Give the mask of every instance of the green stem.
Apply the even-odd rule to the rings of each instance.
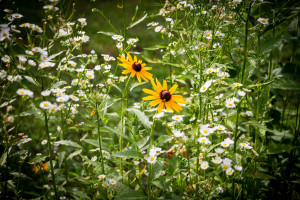
[[[102,150],[102,140],[100,130],[100,121],[98,107],[98,103],[96,100],[96,109],[97,125],[98,141],[100,154],[101,162],[102,170],[102,174],[105,174],[104,167],[104,162]]]
[[[243,65],[242,72],[241,81],[243,84],[244,80],[244,76],[246,67],[247,57],[247,53],[248,37],[248,23],[250,14],[251,6],[252,4],[250,3],[247,14],[247,17],[245,25],[245,34],[244,47],[244,51],[243,55],[244,54]]]
[[[46,111],[44,111],[45,121],[45,128],[47,136],[48,144],[49,158],[51,173],[53,185],[54,190],[55,194],[55,198],[58,199],[59,199],[57,192],[55,178],[54,170],[53,166],[52,157],[52,150],[50,137],[49,133],[48,124],[48,120]]]

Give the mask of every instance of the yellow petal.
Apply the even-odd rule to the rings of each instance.
[[[157,88],[157,90],[161,92],[163,87],[162,86],[160,82],[159,82],[157,78],[156,79],[157,86],[156,84]]]
[[[176,84],[172,86],[169,90],[170,93],[173,94],[177,88],[178,86],[178,84]]]
[[[157,92],[144,88],[142,91],[148,94],[155,96],[159,96],[159,94]]]
[[[162,103],[162,100],[161,99],[157,99],[151,102],[150,103],[149,105],[151,106],[155,106],[160,103]]]
[[[163,80],[163,88],[161,89],[166,90],[167,90],[167,84],[166,80]]]
[[[158,107],[158,113],[161,113],[163,109],[164,105],[164,102],[161,102]]]
[[[127,56],[130,63],[134,63],[134,62],[130,54],[128,53],[127,52]]]
[[[142,99],[143,101],[152,100],[159,99],[159,96],[146,96],[148,97],[143,97]]]
[[[134,62],[137,62],[137,58],[138,57],[134,56]]]

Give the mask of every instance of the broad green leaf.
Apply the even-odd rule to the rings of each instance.
[[[157,140],[155,146],[159,147],[163,144],[172,140],[173,138],[167,135],[161,135]]]
[[[128,158],[144,159],[142,158],[144,158],[143,154],[137,151],[131,150],[124,150],[126,151],[118,152],[116,153],[111,156],[117,157]]]
[[[148,128],[149,130],[151,127],[151,122],[150,122],[148,117],[145,114],[145,113],[139,110],[134,108],[129,108],[131,109],[126,109],[130,112],[135,114],[140,122],[144,125],[144,127]]]
[[[101,132],[109,132],[110,133],[111,132],[116,134],[125,138],[132,143],[132,139],[128,137],[128,136],[121,132],[115,129],[113,129],[109,127],[106,126],[101,128]]]
[[[84,148],[80,145],[72,141],[68,140],[63,140],[59,141],[56,141],[55,143],[68,146],[79,148],[83,149]]]

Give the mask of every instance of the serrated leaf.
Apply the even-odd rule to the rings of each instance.
[[[137,151],[131,150],[124,150],[126,151],[118,152],[116,153],[111,156],[125,158],[131,158],[142,159],[144,158],[143,154]]]
[[[72,141],[68,140],[62,140],[60,141],[59,141],[54,142],[58,144],[74,147],[83,149],[81,148],[84,148],[80,145]]]
[[[102,127],[101,130],[103,132],[111,132],[116,134],[125,138],[132,143],[132,139],[128,137],[128,136],[121,132],[115,129],[113,129],[109,127],[105,126],[106,127]]]
[[[151,122],[150,122],[148,117],[146,116],[144,112],[141,111],[134,108],[131,108],[126,110],[128,111],[135,114],[140,122],[145,126],[143,127],[150,129],[151,127]]]
[[[277,144],[271,143],[273,144],[269,144],[266,148],[266,153],[269,154],[278,154],[286,152],[291,150],[295,148],[296,146],[289,144]]]

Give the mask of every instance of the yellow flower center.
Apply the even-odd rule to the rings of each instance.
[[[228,169],[228,165],[224,165],[223,167],[224,169]]]
[[[261,22],[265,23],[266,21],[266,19],[261,19]]]
[[[202,131],[205,133],[208,133],[208,131],[206,130]]]
[[[151,157],[150,160],[153,161],[154,159],[154,157]]]

